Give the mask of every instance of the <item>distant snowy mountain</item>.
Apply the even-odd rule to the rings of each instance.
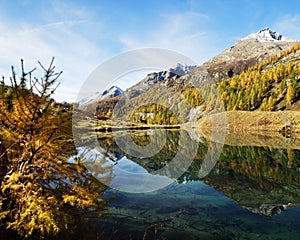
[[[123,92],[123,90],[116,86],[112,86],[112,87],[107,90],[106,90],[102,93],[101,100],[108,98],[110,98],[118,96],[122,94]]]
[[[253,33],[240,40],[255,40],[259,42],[295,42],[298,41],[284,36],[283,36],[279,33],[275,31],[272,31],[267,27],[255,33]]]
[[[123,92],[124,91],[120,88],[116,86],[113,86],[108,89],[102,92],[103,93],[97,92],[94,93],[94,94],[90,96],[80,100],[79,103],[79,107],[81,108],[88,105],[101,100],[118,96],[122,94]]]
[[[134,96],[139,94],[149,89],[150,88],[155,84],[166,79],[169,79],[175,77],[179,77],[190,72],[190,71],[196,67],[197,66],[186,65],[178,63],[177,65],[165,71],[149,73],[146,77],[137,84],[127,90],[127,92],[130,91],[131,95]],[[79,101],[79,108],[82,108],[90,104],[106,99],[118,96],[122,94],[123,94],[123,90],[116,86],[113,86],[108,89],[101,93],[102,92],[95,92],[94,94]]]
[[[271,31],[269,28],[265,28],[240,39],[228,48],[208,61],[197,67],[179,64],[163,71],[150,73],[135,85],[127,89],[123,94],[124,98],[120,100],[114,98],[107,101],[99,102],[98,106],[102,109],[103,116],[107,116],[119,102],[119,106],[124,106],[124,112],[131,110],[133,106],[137,107],[144,106],[143,113],[151,113],[151,109],[146,106],[150,103],[163,103],[170,109],[177,109],[185,104],[186,98],[174,99],[178,97],[175,93],[181,90],[186,90],[185,86],[200,86],[222,81],[246,71],[253,66],[269,59],[273,56],[280,56],[281,52],[288,50],[293,46],[300,43],[300,42],[284,36],[275,31]],[[201,104],[195,107],[184,109],[185,113],[181,115],[187,121],[193,121],[198,118],[207,114],[206,106]],[[140,120],[146,120],[143,118],[144,114]],[[157,119],[161,120],[161,115]]]

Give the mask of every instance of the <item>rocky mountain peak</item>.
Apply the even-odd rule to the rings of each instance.
[[[258,42],[296,42],[296,40],[283,36],[279,33],[275,31],[272,31],[269,27],[265,27],[267,28],[262,29],[243,38],[240,40],[254,40]]]
[[[179,63],[178,62],[176,66],[169,69],[169,71],[174,73],[180,76],[188,73],[192,71],[196,66],[197,65],[188,65]]]
[[[126,90],[126,93],[128,97],[132,98],[137,96],[144,92],[148,91],[151,88],[158,83],[168,79],[175,79],[180,77],[192,71],[196,66],[189,65],[178,63],[177,64],[177,65],[172,67],[167,70],[162,71],[158,72],[154,72],[147,74],[147,76],[135,85]]]
[[[232,46],[210,60],[203,64],[200,68],[206,68],[214,79],[217,81],[221,81],[236,74],[238,74],[252,66],[267,59],[271,56],[279,54],[283,51],[287,50],[294,45],[299,43],[299,41],[286,37],[277,32],[271,30],[268,27],[263,29],[249,35],[239,40]]]
[[[83,108],[89,105],[98,101],[106,99],[115,97],[121,95],[123,92],[124,91],[117,86],[114,85],[107,89],[101,93],[102,92],[96,92],[90,96],[82,99],[78,102],[79,104],[79,108]]]
[[[103,92],[101,96],[101,99],[111,98],[117,96],[121,95],[123,92],[124,91],[117,86],[113,85],[113,86]]]

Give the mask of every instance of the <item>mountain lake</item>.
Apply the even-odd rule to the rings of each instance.
[[[264,146],[257,141],[248,139],[247,145],[241,144],[237,146],[225,142],[217,144],[209,141],[203,137],[183,130],[155,130],[151,129],[143,131],[131,131],[123,133],[99,135],[98,142],[98,156],[107,166],[111,166],[111,172],[113,176],[106,184],[110,186],[104,197],[114,196],[102,218],[90,218],[77,237],[81,239],[171,239],[285,239],[300,239],[300,185],[299,181],[300,161],[300,151],[291,145],[294,138],[282,138],[281,144],[272,144]],[[87,150],[86,166],[89,166],[89,160],[95,151]],[[101,181],[105,181],[105,174],[93,173]],[[145,157],[140,156],[138,150],[142,150]],[[147,146],[152,147],[151,151],[147,153]],[[128,143],[128,135],[134,141]],[[122,134],[127,135],[122,143]],[[157,146],[159,151],[152,154]],[[126,140],[128,145],[122,145]]]

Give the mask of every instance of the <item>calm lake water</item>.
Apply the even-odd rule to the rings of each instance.
[[[90,216],[86,222],[78,221],[79,229],[75,232],[64,232],[55,239],[65,239],[142,240],[211,239],[251,239],[272,240],[281,239],[296,240],[300,239],[300,152],[297,148],[297,138],[286,138],[278,134],[273,136],[254,135],[234,136],[230,135],[210,141],[203,137],[196,131],[172,130],[151,130],[108,133],[100,133],[98,137],[97,146],[79,149],[83,160],[86,166],[94,176],[109,187],[103,198],[109,198],[113,197],[100,219]],[[12,233],[2,230],[0,232],[0,239],[20,239]],[[227,140],[223,143],[216,140]]]
[[[85,231],[80,239],[211,239],[300,239],[300,185],[299,181],[300,171],[300,151],[292,148],[281,147],[257,146],[254,142],[251,146],[215,145],[211,150],[212,143],[200,136],[187,133],[180,130],[160,131],[162,132],[148,130],[127,133],[139,148],[127,149],[132,142],[126,147],[118,137],[111,135],[99,135],[99,143],[102,160],[106,165],[111,167],[114,176],[108,184],[111,188],[107,191],[106,196],[116,195],[104,213],[104,218],[98,219],[91,218]],[[153,148],[159,147],[158,151],[153,156],[147,150],[147,146],[157,139],[157,144]],[[146,157],[140,157],[140,150],[144,151]],[[104,174],[93,173],[101,179]],[[174,166],[170,167],[175,159],[179,160]]]

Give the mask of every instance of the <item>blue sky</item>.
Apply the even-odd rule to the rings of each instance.
[[[37,65],[38,59],[46,64],[55,56],[57,69],[65,71],[61,78],[61,84],[56,94],[56,99],[60,100],[75,101],[80,87],[95,68],[105,61],[119,54],[131,50],[148,47],[155,47],[169,49],[188,56],[199,64],[209,59],[234,44],[238,39],[267,26],[276,31],[291,38],[300,39],[300,4],[299,0],[284,1],[280,0],[241,0],[237,1],[229,0],[133,0],[109,0],[87,1],[47,0],[38,1],[22,0],[0,0],[0,74],[7,76],[11,65],[18,66],[21,58],[25,60],[26,66],[30,68]]]

